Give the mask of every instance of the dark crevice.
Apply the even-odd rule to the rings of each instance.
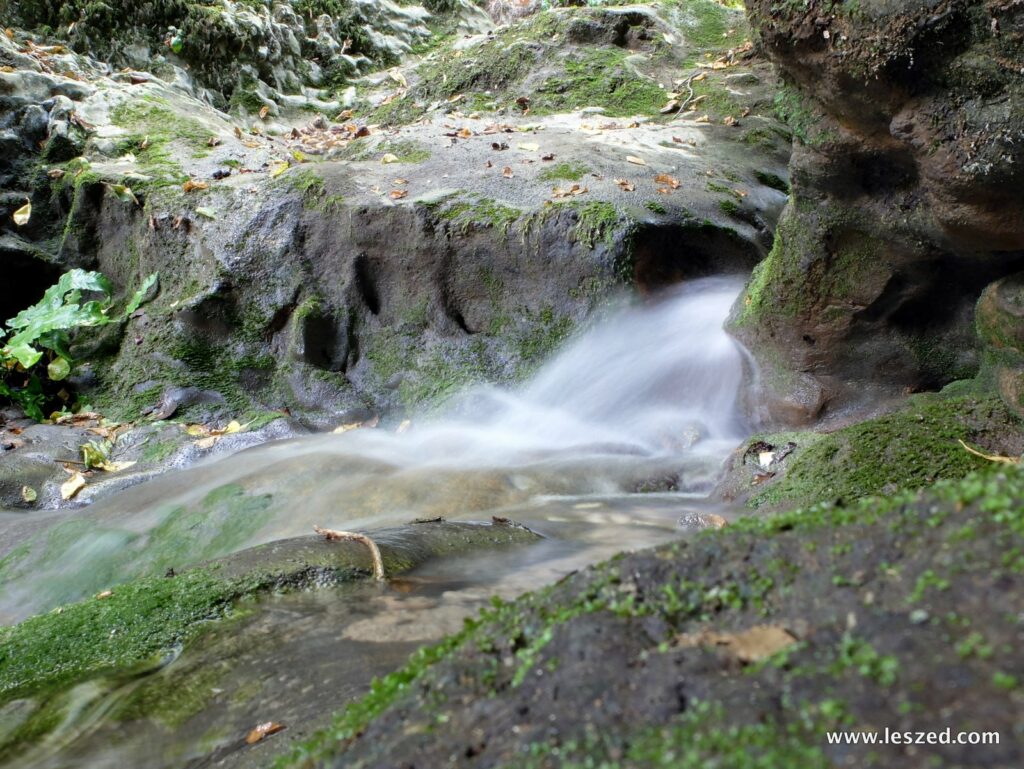
[[[654,290],[686,280],[721,274],[748,273],[763,256],[756,245],[745,239],[733,230],[706,223],[695,223],[690,225],[646,226],[637,230],[632,241],[634,278],[639,288],[646,291]]]
[[[381,312],[381,303],[380,298],[369,260],[365,254],[361,254],[354,260],[355,279],[356,287],[360,296],[372,314],[377,315]]]
[[[12,289],[0,293],[0,322],[11,319],[21,311],[33,305],[41,299],[46,290],[58,280],[62,271],[59,267],[27,254],[14,251],[0,251],[0,263],[3,267],[7,283]]]

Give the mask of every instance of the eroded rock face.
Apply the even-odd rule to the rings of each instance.
[[[791,166],[793,197],[780,223],[776,248],[757,273],[733,318],[733,328],[764,366],[766,396],[776,421],[797,423],[850,405],[866,406],[882,392],[935,388],[978,371],[979,344],[973,330],[973,306],[985,284],[1022,268],[1024,252],[1024,4],[1009,1],[941,0],[784,3],[750,0],[746,3],[764,49],[791,86],[778,99],[798,137]]]
[[[304,113],[262,118],[221,112],[155,72],[108,72],[103,65],[62,49],[41,51],[25,32],[1,41],[11,125],[28,125],[37,133],[12,132],[20,151],[0,209],[0,236],[32,266],[41,293],[50,274],[74,265],[101,270],[127,291],[152,272],[160,273],[160,292],[127,322],[76,339],[75,357],[92,363],[78,368],[73,383],[105,413],[132,419],[144,412],[160,418],[174,393],[189,393],[175,416],[262,418],[285,409],[307,426],[319,428],[366,420],[373,413],[419,409],[471,382],[517,382],[603,304],[635,288],[647,293],[687,278],[750,270],[765,254],[787,194],[788,134],[773,114],[774,77],[767,62],[748,56],[741,16],[707,0],[681,9],[568,9],[541,15],[493,34],[456,40],[396,70],[366,78],[362,103],[338,122]],[[68,122],[77,145],[72,157],[51,158],[42,123],[57,125],[55,115]],[[678,116],[662,113],[674,81],[702,72],[681,94],[701,106]],[[62,88],[82,88],[60,110],[39,100]],[[10,214],[30,197],[33,220],[16,227]],[[23,71],[46,85],[38,95],[24,84]],[[494,68],[508,59],[520,62],[510,71]]]

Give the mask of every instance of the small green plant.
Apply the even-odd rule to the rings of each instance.
[[[44,418],[44,407],[50,398],[46,386],[48,382],[60,382],[70,376],[75,362],[70,352],[71,334],[78,329],[102,326],[122,320],[137,310],[157,283],[157,274],[149,275],[121,311],[115,311],[112,297],[113,287],[109,280],[100,273],[74,269],[61,276],[57,283],[49,288],[39,302],[21,312],[0,330],[0,340],[6,339],[0,351],[0,398],[5,398],[19,405],[29,417],[41,422]],[[83,301],[83,293],[92,294],[95,298]],[[46,361],[44,382],[40,364]]]

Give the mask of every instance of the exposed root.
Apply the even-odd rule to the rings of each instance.
[[[328,541],[340,540],[355,541],[363,544],[369,549],[373,565],[374,578],[379,581],[386,580],[383,562],[379,548],[371,538],[363,534],[327,529],[314,525],[314,531],[318,534],[324,536]]]
[[[1020,459],[997,455],[989,455],[971,447],[961,439],[958,440],[962,447],[969,453],[973,455],[984,459],[993,462],[1011,465],[1016,465],[1020,463]]]

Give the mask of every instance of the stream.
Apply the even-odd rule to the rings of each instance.
[[[416,420],[406,433],[367,429],[274,442],[157,478],[75,512],[51,516],[13,551],[0,598],[0,622],[9,623],[97,593],[132,578],[178,569],[274,540],[310,534],[314,525],[367,532],[424,518],[474,521],[508,517],[544,535],[539,543],[436,560],[384,585],[360,583],[255,599],[155,668],[93,680],[64,693],[64,722],[50,737],[16,760],[19,767],[264,767],[291,742],[328,723],[331,714],[364,692],[371,678],[395,670],[417,647],[455,631],[494,596],[513,598],[623,550],[653,546],[686,534],[680,518],[713,513],[729,519],[735,514],[707,500],[726,455],[750,432],[739,409],[746,354],[721,328],[744,282],[738,278],[706,278],[617,310],[575,338],[527,383],[515,391],[480,386],[462,395],[436,418]],[[0,709],[0,735],[15,726],[32,704],[16,701]],[[249,746],[244,737],[253,727],[268,720],[286,725],[285,731]],[[19,525],[8,515],[0,527]]]

